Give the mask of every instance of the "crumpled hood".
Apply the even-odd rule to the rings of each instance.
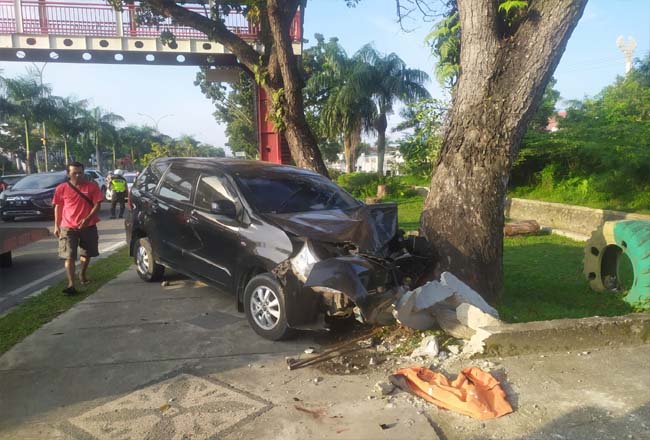
[[[392,202],[372,205],[361,205],[360,207],[346,210],[335,210],[280,214],[265,214],[264,217],[268,219],[287,232],[314,240],[335,243],[352,242],[363,252],[380,253],[386,245],[397,233],[397,205]]]

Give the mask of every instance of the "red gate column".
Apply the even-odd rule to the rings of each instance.
[[[257,86],[257,103],[259,158],[261,160],[281,164],[291,164],[291,156],[286,139],[281,133],[277,131],[272,121],[268,118],[270,101],[264,88]]]

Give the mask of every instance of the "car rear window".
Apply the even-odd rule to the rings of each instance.
[[[166,172],[163,178],[159,191],[160,196],[171,200],[189,203],[193,187],[199,174],[195,170],[183,169],[182,167],[174,165],[171,169]]]
[[[304,173],[273,173],[268,175],[245,175],[237,174],[235,178],[240,186],[245,197],[255,210],[262,213],[289,213],[339,209],[346,209],[358,206],[359,202],[325,177]]]

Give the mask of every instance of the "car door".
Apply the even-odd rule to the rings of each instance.
[[[229,200],[236,204],[238,214],[243,210],[235,192],[223,175],[215,173],[205,173],[200,176],[197,184],[193,207],[188,218],[193,234],[188,251],[196,271],[201,276],[219,284],[229,290],[233,285],[233,279],[241,248],[239,236],[240,221],[236,218],[211,213],[211,206],[214,201]]]
[[[188,213],[191,208],[192,192],[198,176],[198,171],[184,167],[181,163],[174,163],[167,170],[163,176],[157,190],[154,205],[155,213],[152,217],[152,223],[151,228],[155,229],[157,235],[156,240],[159,244],[157,250],[159,257],[168,262],[174,268],[187,272],[189,266],[183,257],[183,253],[191,239],[192,233],[190,226],[187,220]]]

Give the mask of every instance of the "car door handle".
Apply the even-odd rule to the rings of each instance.
[[[186,223],[191,225],[195,225],[199,224],[199,220],[194,214],[194,212],[192,212],[186,219]]]

